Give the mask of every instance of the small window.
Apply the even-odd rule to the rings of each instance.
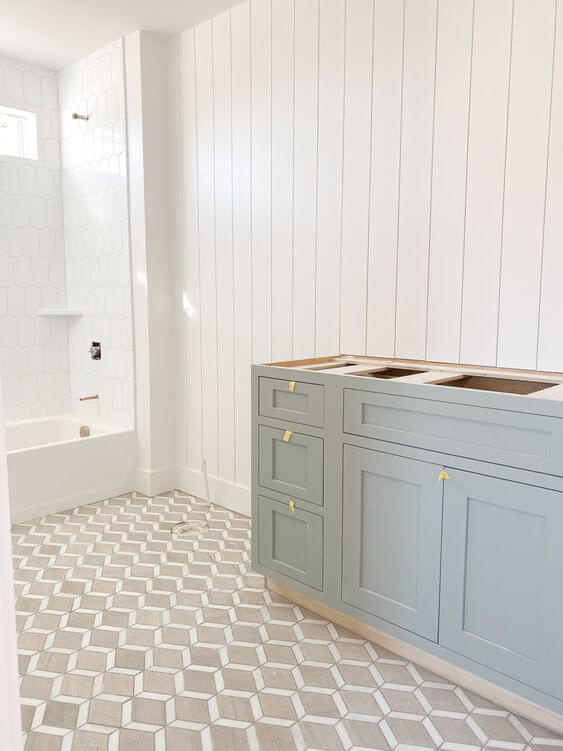
[[[35,113],[7,107],[0,105],[0,156],[11,156],[29,159],[38,159],[37,140],[37,119]]]

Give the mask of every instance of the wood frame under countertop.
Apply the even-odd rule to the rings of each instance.
[[[410,366],[420,368],[436,368],[440,370],[464,371],[470,374],[489,374],[499,376],[506,375],[554,380],[555,383],[563,382],[563,372],[534,370],[528,369],[504,368],[493,366],[409,359],[375,356],[344,354],[335,354],[331,356],[265,363],[267,366],[288,367],[299,368],[305,366],[332,362],[338,359],[345,361],[353,360],[359,363],[372,363],[380,365],[391,365]]]

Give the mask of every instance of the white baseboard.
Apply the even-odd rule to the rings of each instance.
[[[361,637],[377,644],[407,660],[411,661],[444,678],[506,709],[558,734],[563,734],[563,716],[449,662],[353,618],[281,583],[268,578],[265,583],[268,589],[307,609]]]
[[[152,497],[176,488],[176,469],[173,465],[153,470],[148,470],[137,466],[135,472],[135,490],[147,496]]]
[[[13,509],[11,513],[11,522],[15,524],[59,512],[135,490],[144,495],[151,497],[176,489],[189,493],[246,516],[250,516],[250,489],[230,483],[213,476],[208,477],[208,486],[204,474],[185,467],[169,466],[154,470],[148,470],[136,467],[134,478],[117,484],[98,486],[75,493],[59,496],[41,503],[26,506],[22,509]]]
[[[10,515],[12,524],[16,524],[36,519],[51,514],[55,514],[84,505],[118,496],[124,493],[131,492],[131,481],[114,485],[101,486],[58,497],[45,502],[29,506],[22,509],[12,510]]]
[[[204,473],[186,467],[176,466],[176,481],[175,488],[184,492],[188,493],[249,517],[251,512],[251,492],[249,488],[232,483],[213,476],[207,476],[207,482]]]

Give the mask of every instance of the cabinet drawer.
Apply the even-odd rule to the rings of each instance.
[[[289,505],[259,495],[258,509],[259,563],[285,576],[308,585],[318,590],[322,590],[323,527],[323,518],[297,507],[292,512]]]
[[[405,397],[345,388],[344,405],[344,432],[500,464],[559,475],[563,453],[563,420],[546,416],[426,399]]]
[[[259,425],[259,485],[315,504],[323,505],[323,439],[299,433]]]
[[[324,387],[319,384],[303,383],[303,382],[261,377],[259,381],[259,413],[263,416],[319,427],[324,427]]]
[[[563,493],[454,469],[449,469],[449,479],[444,482],[444,507],[440,626],[440,642],[443,646],[556,697],[563,699],[563,644],[561,638],[561,625],[563,621],[563,546]]]

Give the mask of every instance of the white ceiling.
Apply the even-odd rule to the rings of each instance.
[[[119,37],[140,29],[173,34],[189,28],[212,16],[238,4],[242,0],[0,0],[0,54],[55,69],[60,69],[96,50]]]

